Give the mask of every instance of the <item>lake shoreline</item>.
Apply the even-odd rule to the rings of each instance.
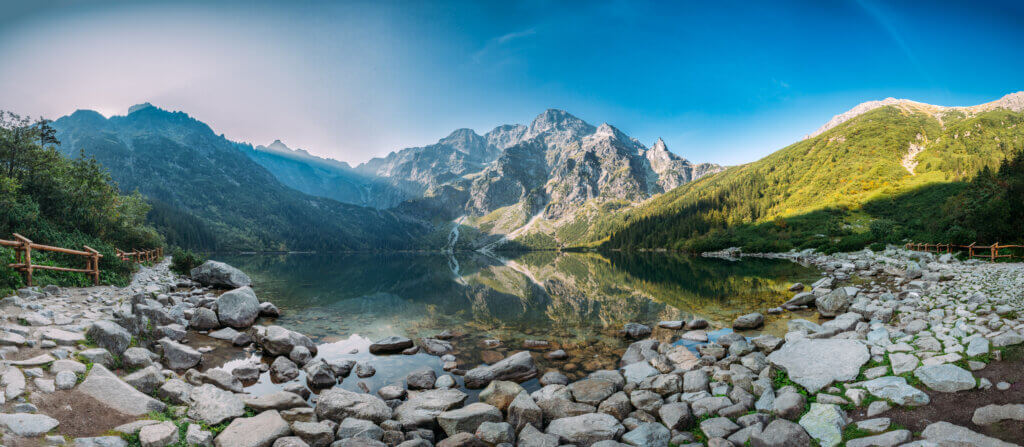
[[[570,442],[580,445],[616,442],[638,445],[701,445],[717,437],[739,445],[809,445],[812,436],[820,445],[835,445],[853,425],[865,435],[864,445],[886,439],[906,442],[917,435],[881,420],[893,403],[912,408],[927,403],[928,392],[961,393],[1004,385],[987,380],[963,380],[1022,341],[1021,301],[999,295],[1024,283],[1021,265],[966,263],[892,248],[883,253],[770,255],[819,266],[823,277],[810,292],[797,292],[784,308],[795,310],[813,309],[831,319],[821,324],[799,319],[787,321],[790,330],[784,338],[766,334],[748,340],[743,334],[787,309],[765,309],[769,316],[742,316],[734,325],[737,331],[695,348],[647,338],[657,330],[670,331],[680,338],[700,338],[702,322],[665,321],[654,328],[632,323],[623,327],[623,336],[635,339],[614,367],[572,382],[561,373],[538,371],[530,351],[521,351],[482,367],[459,371],[455,358],[445,358],[462,382],[482,391],[477,402],[461,408],[469,396],[444,378],[424,369],[406,378],[407,388],[380,388],[377,396],[340,389],[322,392],[307,403],[287,396],[309,394],[306,386],[295,381],[301,370],[306,381],[327,385],[350,374],[368,377],[373,365],[317,361],[317,345],[300,333],[258,325],[247,331],[216,329],[226,340],[216,349],[278,356],[235,371],[204,367],[181,375],[152,365],[183,366],[212,352],[162,338],[151,346],[163,347],[162,355],[141,352],[141,347],[108,346],[117,350],[122,382],[179,403],[168,412],[177,426],[202,417],[216,418],[226,413],[206,410],[210,401],[235,400],[256,413],[231,415],[217,423],[234,420],[219,434],[189,427],[189,433],[221,445],[248,435],[255,425],[280,427],[262,439],[294,435],[311,445],[329,439],[337,445],[356,445],[348,433],[371,433],[357,445],[471,445],[475,442],[518,441],[522,445]],[[204,324],[221,326],[223,311],[242,328],[274,314],[273,304],[238,311],[256,299],[236,290],[219,295],[170,275],[165,263],[140,272],[129,288],[25,290],[19,299],[4,299],[29,326],[9,357],[19,357],[20,364],[5,367],[4,382],[13,403],[34,391],[48,395],[46,374],[27,383],[21,370],[48,364],[51,372],[59,359],[32,346],[68,351],[57,370],[73,370],[73,358],[94,360],[82,384],[103,371],[104,356],[94,344],[109,345],[118,329],[84,322],[108,316],[121,324],[139,317],[188,321],[158,326],[161,335],[185,336]],[[1001,409],[984,409],[978,423],[968,428],[936,422],[924,428],[920,436],[929,441],[965,436],[993,446],[1000,442],[974,430],[1006,438],[1017,433],[986,429],[1000,424]],[[414,340],[400,338],[370,346],[380,353],[424,348],[442,357],[456,350],[445,333],[436,338]],[[231,397],[242,379],[260,375],[263,369],[281,379],[283,389],[260,396]],[[153,421],[152,428],[127,427],[128,436],[154,436],[169,423]],[[76,322],[37,319],[49,310],[56,317],[78,308]],[[966,293],[996,277],[992,297]],[[530,393],[514,382],[536,379],[541,387]],[[35,310],[28,305],[44,297],[59,298]],[[1008,385],[1007,395],[1018,395],[1021,383]],[[862,277],[877,278],[850,286],[841,285]],[[807,368],[818,361],[829,364],[828,368]],[[119,301],[130,314],[115,313]],[[209,320],[208,308],[215,307],[214,322]],[[66,416],[65,427],[75,423]]]

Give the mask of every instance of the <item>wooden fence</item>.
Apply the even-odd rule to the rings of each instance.
[[[99,261],[103,256],[96,250],[88,246],[82,246],[87,251],[81,251],[35,243],[20,234],[14,233],[15,241],[0,240],[0,245],[15,248],[15,262],[7,266],[22,272],[28,286],[33,286],[33,270],[47,270],[85,273],[92,278],[95,285],[99,285],[100,278]],[[71,268],[32,264],[32,250],[57,252],[85,257],[86,263],[86,268]]]
[[[131,261],[139,263],[163,259],[163,248],[154,248],[156,249],[144,250],[140,250],[136,249],[131,252],[125,252],[118,249],[116,251],[119,258],[124,261]]]
[[[979,246],[976,242],[969,245],[943,244],[932,244],[910,243],[905,244],[906,249],[911,250],[938,253],[950,253],[966,251],[969,258],[986,258],[992,261],[1002,258],[1024,258],[1024,256],[1016,256],[1011,253],[1004,253],[1000,250],[1021,249],[1024,245],[1000,245],[998,242],[987,246]]]

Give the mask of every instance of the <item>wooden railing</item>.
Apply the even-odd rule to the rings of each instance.
[[[1024,256],[1015,256],[1011,253],[1003,253],[999,250],[1010,249],[1017,249],[1024,248],[1024,245],[1000,245],[998,242],[987,246],[979,246],[976,242],[969,245],[943,244],[932,244],[910,243],[905,244],[906,249],[911,250],[938,253],[950,253],[962,251],[966,251],[969,258],[986,258],[992,261],[1002,258],[1024,258]]]
[[[15,241],[0,240],[0,245],[15,248],[15,262],[7,266],[22,272],[25,277],[26,285],[33,286],[33,270],[47,270],[85,273],[93,278],[94,285],[99,285],[100,278],[99,261],[103,256],[96,250],[86,245],[82,246],[87,251],[82,251],[39,244],[33,242],[20,234],[14,233]],[[86,258],[86,268],[71,268],[32,264],[32,250],[41,251],[48,251],[80,256]]]
[[[140,250],[136,249],[131,252],[125,252],[118,249],[116,251],[119,258],[124,261],[131,261],[139,263],[163,259],[163,248],[154,248],[156,249],[144,250]]]

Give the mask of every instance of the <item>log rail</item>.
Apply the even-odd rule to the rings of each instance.
[[[7,266],[23,273],[27,286],[33,286],[33,271],[38,270],[46,270],[84,273],[91,276],[95,285],[99,285],[100,278],[99,261],[103,256],[96,250],[83,244],[84,251],[46,245],[36,243],[17,233],[13,233],[15,240],[0,240],[0,246],[13,247],[15,252],[15,262]],[[56,252],[84,257],[86,261],[86,268],[74,268],[32,264],[32,254],[33,250]]]
[[[1011,253],[1005,253],[1001,250],[1020,249],[1024,248],[1024,245],[1009,245],[996,243],[982,247],[975,242],[969,245],[943,244],[913,243],[909,243],[905,244],[905,249],[910,250],[937,253],[949,253],[965,251],[969,258],[984,258],[993,261],[1003,258],[1024,258],[1024,256],[1016,256]]]
[[[119,258],[123,261],[132,261],[138,263],[147,262],[162,259],[163,257],[163,248],[158,247],[158,248],[147,250],[141,250],[135,249],[131,252],[127,252],[117,249],[116,252]]]

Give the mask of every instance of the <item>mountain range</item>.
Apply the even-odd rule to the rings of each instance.
[[[528,124],[503,124],[481,135],[470,129],[458,129],[434,144],[402,149],[355,166],[290,148],[279,140],[265,146],[230,141],[183,112],[169,112],[147,104],[132,107],[127,115],[106,118],[92,111],[79,111],[54,122],[64,153],[94,156],[109,169],[123,191],[139,190],[154,207],[149,217],[174,245],[235,250],[351,250],[406,248],[497,250],[582,247],[695,249],[745,241],[734,229],[774,222],[777,226],[826,209],[841,211],[833,240],[857,234],[878,217],[866,211],[879,202],[936,185],[964,182],[985,168],[995,169],[1024,146],[1024,93],[1015,93],[993,102],[971,107],[943,107],[892,98],[864,103],[836,116],[806,138],[755,162],[727,168],[708,163],[694,164],[672,152],[660,138],[649,147],[607,123],[594,126],[562,110],[548,109]],[[774,243],[795,245],[794,234],[784,234]],[[800,236],[799,246],[820,235],[818,231]]]

